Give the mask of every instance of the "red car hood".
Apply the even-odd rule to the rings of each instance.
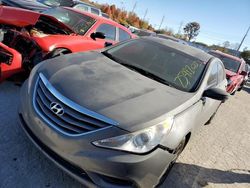
[[[225,69],[226,75],[227,77],[231,77],[236,75],[237,74],[231,71],[226,69],[226,71]]]
[[[5,24],[14,25],[20,27],[24,27],[30,25],[35,25],[37,22],[40,16],[44,16],[59,23],[63,28],[67,28],[69,30],[73,33],[74,33],[74,31],[66,25],[59,21],[55,18],[51,16],[28,10],[17,8],[5,6],[0,6],[0,22],[1,24]]]

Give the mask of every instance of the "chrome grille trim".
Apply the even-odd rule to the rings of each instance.
[[[104,116],[89,110],[75,103],[69,99],[60,94],[49,82],[42,73],[40,73],[36,82],[33,97],[33,105],[35,110],[43,119],[45,121],[52,127],[58,131],[66,135],[71,136],[78,136],[95,132],[104,129],[106,129],[119,124],[115,121],[110,119]],[[56,102],[63,106],[65,112],[63,116],[58,116],[51,111],[50,106],[51,102]]]

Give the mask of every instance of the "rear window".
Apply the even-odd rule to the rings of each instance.
[[[80,10],[89,12],[88,11],[88,6],[86,6],[83,4],[78,4],[74,6],[74,8]]]
[[[99,15],[99,10],[94,8],[91,8],[91,13],[98,15]]]

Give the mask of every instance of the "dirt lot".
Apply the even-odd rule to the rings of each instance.
[[[212,124],[203,127],[202,131],[191,141],[181,156],[164,183],[162,187],[181,187],[219,187],[250,187],[250,93],[250,87],[246,87],[243,91],[230,98],[229,101],[220,108]],[[43,156],[32,144],[26,137],[17,123],[17,109],[19,98],[19,92],[20,88],[9,82],[6,82],[0,85],[0,175],[0,187],[23,187],[27,188],[32,187],[58,187],[62,188],[71,187],[82,187],[81,185],[66,174]]]

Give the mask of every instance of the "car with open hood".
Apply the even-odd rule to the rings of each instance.
[[[70,54],[47,60],[39,64],[33,69],[29,78],[24,84],[21,90],[22,101],[19,110],[20,124],[29,137],[40,150],[60,167],[88,187],[155,187],[161,183],[176,159],[199,128],[213,117],[220,104],[228,98],[228,94],[225,90],[227,83],[223,64],[220,60],[198,49],[171,41],[154,37],[134,39],[119,43],[104,50]]]
[[[80,11],[70,8],[62,8],[60,7],[48,9],[42,13],[16,8],[4,6],[0,6],[0,71],[0,81],[24,69],[29,71],[32,67],[43,60],[64,54],[84,51],[104,48],[106,46],[120,41],[127,40],[134,37],[132,33],[125,27],[111,20],[93,14]]]
[[[243,87],[246,81],[247,74],[248,74],[245,69],[246,64],[244,60],[238,57],[216,50],[216,51],[213,50],[208,53],[220,59],[223,63],[225,67],[226,71],[226,75],[228,83],[227,88],[227,92],[233,95],[237,92],[235,91],[240,91]]]

